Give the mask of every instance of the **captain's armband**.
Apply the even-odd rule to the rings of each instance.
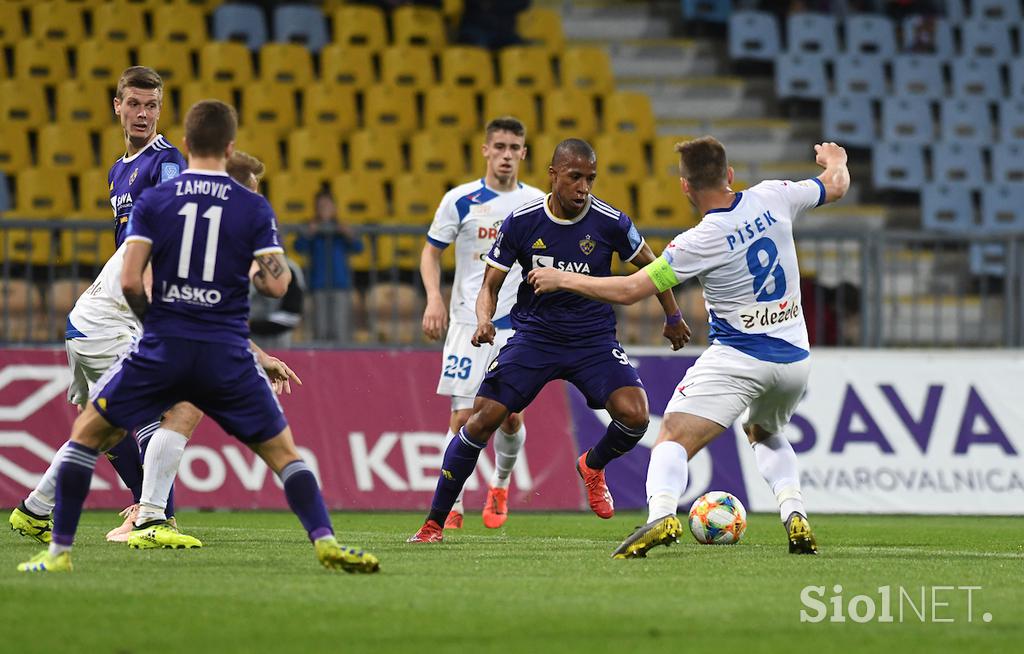
[[[676,275],[670,264],[662,257],[657,257],[653,262],[645,266],[643,269],[650,278],[659,292],[663,292],[673,287],[679,283]]]

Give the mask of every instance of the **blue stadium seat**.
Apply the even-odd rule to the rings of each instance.
[[[681,0],[681,9],[682,17],[686,20],[692,20],[719,23],[724,23],[728,22],[732,9],[732,0]]]
[[[941,5],[941,13],[945,15],[951,22],[959,22],[965,19],[967,16],[964,5],[964,0],[939,0],[937,4]]]
[[[758,11],[735,11],[729,19],[729,54],[732,59],[740,59],[770,61],[781,51],[779,28],[776,16],[768,12]]]
[[[876,189],[892,189],[910,191],[918,191],[925,181],[925,170],[923,150],[922,146],[909,143],[883,142],[875,145],[872,151],[873,184]]]
[[[988,60],[976,58],[958,58],[953,60],[951,67],[952,73],[952,92],[953,96],[977,97],[989,100],[995,100],[1003,97],[1001,80],[998,66]]]
[[[992,127],[988,103],[981,99],[958,98],[949,98],[941,102],[940,109],[940,131],[942,140],[946,142],[958,142],[963,144],[986,145],[990,144],[992,140]]]
[[[318,53],[329,41],[326,22],[323,14],[318,7],[306,5],[282,5],[275,8],[273,14],[273,31],[275,40],[281,42],[290,42],[304,44],[314,53]]]
[[[851,54],[874,55],[890,58],[896,54],[896,44],[895,29],[892,20],[882,14],[856,14],[850,16],[844,21],[845,33],[845,51]]]
[[[995,184],[1024,184],[1024,141],[1017,143],[1002,142],[994,144],[991,149],[992,173],[992,179]]]
[[[835,93],[843,95],[880,98],[886,95],[886,87],[883,56],[877,55],[846,54],[837,56],[834,62],[834,77]]]
[[[823,101],[823,136],[825,140],[837,142],[847,146],[871,147],[877,140],[871,100],[865,97],[855,97],[830,95]]]
[[[828,93],[828,86],[826,80],[824,59],[815,55],[807,55],[796,53],[782,53],[775,60],[775,73],[776,95],[780,98],[795,98],[820,99]]]
[[[999,104],[999,141],[1004,142],[1014,141],[1024,144],[1024,97],[1006,99]]]
[[[918,54],[934,54],[943,59],[948,59],[956,55],[952,26],[949,19],[932,16],[910,15],[903,19],[901,48],[902,52]]]
[[[972,17],[997,21],[1001,20],[1007,22],[1019,22],[1022,18],[1019,0],[972,0]]]
[[[972,243],[969,247],[969,267],[972,275],[986,275],[1002,277],[1006,275],[1007,267],[1007,246],[1003,243],[993,243]]]
[[[1007,234],[1011,233],[1024,234],[1024,185],[1018,184],[1003,184],[986,187],[982,192],[981,213],[981,228],[983,234]]]
[[[1007,23],[978,19],[969,19],[960,24],[961,40],[961,55],[968,57],[975,57],[998,62],[1008,61],[1012,56],[1012,50],[1009,30]]]
[[[939,99],[945,95],[945,87],[942,71],[942,64],[940,58],[935,55],[913,55],[899,55],[893,59],[893,94],[903,96],[912,96],[930,99]]]
[[[1012,97],[1024,98],[1024,57],[1019,57],[1008,63],[1009,81],[1009,95]]]
[[[786,51],[792,53],[801,53],[822,58],[828,58],[835,52],[838,41],[836,19],[831,15],[809,12],[791,13],[787,18],[787,32]]]
[[[927,231],[961,233],[966,233],[974,229],[974,206],[970,189],[962,186],[939,183],[933,183],[922,186],[922,227]]]
[[[932,182],[961,186],[970,189],[980,189],[986,182],[984,163],[980,146],[958,143],[939,142],[932,145]]]
[[[213,40],[231,40],[244,42],[251,51],[259,50],[268,39],[268,32],[263,10],[256,5],[238,4],[222,4],[213,11]]]
[[[882,136],[885,141],[897,143],[924,145],[934,141],[934,127],[930,102],[924,98],[899,96],[885,98],[882,103]]]

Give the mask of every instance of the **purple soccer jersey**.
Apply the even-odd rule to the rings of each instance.
[[[128,220],[134,203],[143,191],[176,177],[188,166],[181,153],[161,135],[157,136],[141,150],[130,157],[120,157],[111,167],[108,173],[110,199],[114,214],[115,243],[118,248],[125,240]]]
[[[591,195],[579,216],[573,220],[562,220],[550,213],[546,198],[540,198],[517,209],[503,222],[496,240],[486,258],[488,265],[508,271],[517,260],[523,268],[523,280],[520,284],[516,303],[510,315],[516,331],[538,342],[579,345],[614,340],[616,325],[614,311],[610,305],[567,292],[557,292],[538,296],[524,278],[533,267],[552,267],[597,277],[611,276],[612,254],[616,254],[624,261],[629,261],[639,253],[644,241],[628,216]]]

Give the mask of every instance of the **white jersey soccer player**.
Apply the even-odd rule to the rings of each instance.
[[[521,205],[545,195],[538,189],[518,182],[518,167],[526,155],[524,126],[516,118],[502,117],[491,121],[486,128],[486,141],[481,150],[488,166],[484,178],[463,184],[445,193],[429,229],[421,260],[421,272],[428,298],[422,327],[428,338],[437,339],[444,330],[446,313],[440,290],[440,259],[442,250],[455,243],[455,273],[450,304],[450,322],[443,352],[442,367],[437,392],[451,397],[451,415],[446,445],[469,418],[477,391],[491,362],[513,333],[509,313],[515,303],[521,272],[509,275],[500,292],[494,322],[496,329],[495,343],[474,347],[470,342],[477,326],[475,304],[482,285],[486,265],[483,259],[491,247],[505,218]],[[496,462],[482,517],[488,528],[499,528],[507,518],[507,492],[511,472],[525,439],[525,427],[516,413],[502,425],[495,440]],[[448,528],[461,528],[464,510],[461,495],[444,525]]]
[[[696,277],[702,285],[709,316],[711,345],[687,371],[665,409],[661,432],[652,451],[647,480],[648,522],[628,537],[612,555],[616,558],[643,557],[653,546],[675,542],[683,528],[675,514],[688,477],[687,461],[749,409],[744,425],[759,469],[778,500],[791,554],[817,554],[817,548],[804,508],[795,453],[781,431],[792,416],[804,392],[809,374],[809,345],[801,304],[799,271],[793,234],[793,220],[805,210],[843,197],[850,183],[845,150],[833,143],[816,144],[816,162],[826,169],[819,177],[799,182],[767,181],[735,194],[730,188],[733,172],[721,143],[710,136],[677,145],[681,158],[682,188],[703,216],[699,225],[676,237],[658,260],[630,277],[597,279],[550,269],[532,270],[528,278],[538,293],[564,289],[604,301],[628,304]]]

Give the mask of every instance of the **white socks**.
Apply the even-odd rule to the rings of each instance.
[[[166,507],[168,495],[176,475],[188,438],[182,434],[160,427],[150,438],[143,465],[144,469],[143,481],[139,512],[135,524],[143,524],[150,521],[167,519],[164,512]]]
[[[464,507],[463,502],[464,488],[462,489],[452,507],[451,511],[460,514],[464,514]],[[449,427],[442,449],[442,457],[452,441],[456,436]]]
[[[69,442],[65,442],[55,454],[49,466],[35,487],[24,501],[26,508],[34,514],[41,516],[47,516],[52,512],[55,505],[56,478],[62,454],[67,448]]]
[[[496,432],[494,441],[495,453],[495,468],[490,485],[495,488],[508,488],[510,483],[510,476],[526,438],[526,432],[525,423],[521,423],[519,429],[513,433],[507,433],[499,427]]]
[[[779,434],[774,434],[766,439],[752,445],[758,469],[776,497],[779,504],[781,520],[785,521],[790,514],[795,511],[806,517],[806,513],[801,494],[797,461],[795,453],[787,439]]]
[[[648,522],[676,513],[679,500],[685,490],[688,479],[688,456],[686,450],[680,443],[673,441],[663,441],[655,446],[652,451],[647,475],[646,488],[649,506]]]

